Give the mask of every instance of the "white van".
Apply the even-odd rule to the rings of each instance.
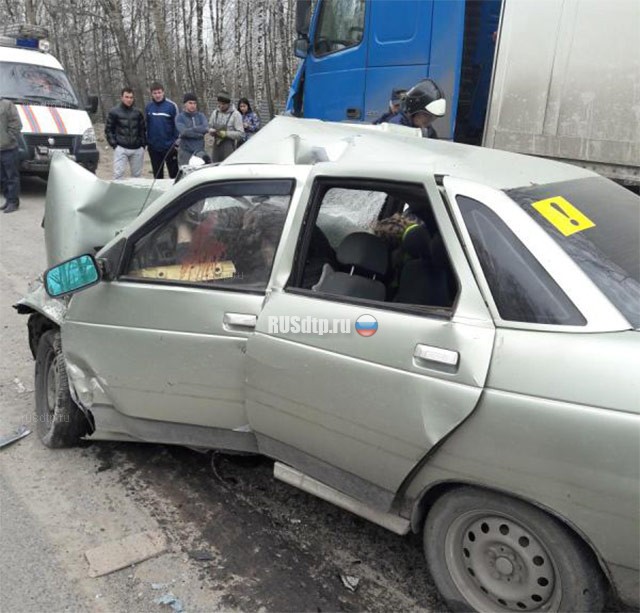
[[[21,172],[47,175],[52,155],[56,151],[62,151],[90,171],[95,172],[99,159],[94,130],[88,113],[97,110],[97,97],[91,96],[91,106],[82,105],[62,66],[55,57],[48,53],[47,31],[43,28],[21,25],[5,27],[0,37],[0,97],[12,100],[16,106],[22,123],[22,132],[19,144]]]

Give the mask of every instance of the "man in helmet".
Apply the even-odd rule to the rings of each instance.
[[[417,84],[407,92],[403,105],[402,111],[397,115],[389,120],[389,123],[421,128],[424,137],[431,138],[438,138],[436,131],[431,124],[436,118],[444,116],[446,112],[446,101],[444,95],[438,85],[432,79],[424,79]]]
[[[381,115],[381,116],[372,123],[376,125],[390,121],[394,116],[399,114],[401,110],[401,104],[407,93],[407,89],[394,88],[391,92],[391,96],[389,102],[389,110]]]

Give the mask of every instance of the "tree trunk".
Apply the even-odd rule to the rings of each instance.
[[[121,0],[99,0],[105,11],[108,25],[115,39],[117,52],[120,60],[125,83],[122,85],[133,88],[137,100],[140,101],[144,99],[144,88],[137,73],[135,63],[135,51],[130,43],[126,33],[122,10]]]
[[[160,0],[149,0],[149,8],[152,18],[154,26],[160,61],[160,67],[163,71],[163,78],[170,98],[177,100],[179,95],[179,89],[175,77],[174,66],[174,61],[167,42],[168,40],[165,28],[165,18]]]

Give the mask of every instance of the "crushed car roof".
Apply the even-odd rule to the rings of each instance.
[[[337,123],[281,116],[275,118],[226,160],[223,164],[304,164],[341,163],[366,168],[374,164],[422,168],[434,175],[450,175],[479,182],[501,190],[533,184],[548,183],[593,176],[592,172],[577,167],[540,158],[440,140],[422,138],[418,129],[388,124],[381,125]]]

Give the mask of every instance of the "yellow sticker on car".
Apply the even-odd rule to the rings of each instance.
[[[575,233],[594,227],[596,224],[562,196],[558,196],[534,202],[532,206],[546,219],[565,236],[569,236]]]

